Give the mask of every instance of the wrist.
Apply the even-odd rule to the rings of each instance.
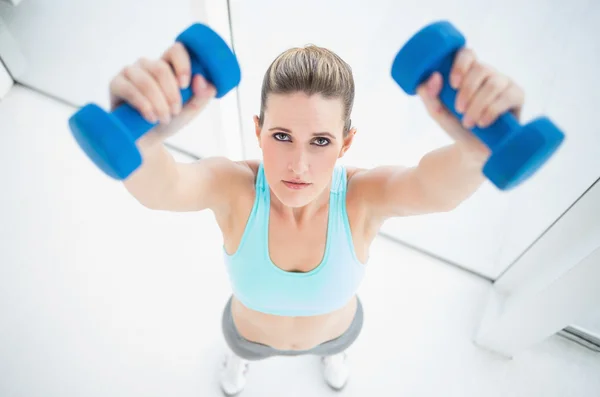
[[[468,165],[475,167],[481,168],[486,163],[489,158],[491,154],[491,150],[484,144],[478,140],[475,142],[471,142],[467,143],[463,142],[457,142],[457,145],[461,153],[463,161]]]
[[[143,157],[150,155],[160,150],[164,145],[164,139],[162,135],[155,132],[157,131],[149,131],[149,132],[140,137],[136,142],[136,144],[141,153]]]

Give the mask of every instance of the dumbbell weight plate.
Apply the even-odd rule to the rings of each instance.
[[[236,57],[232,55],[232,51],[221,37],[208,27],[198,23],[192,25],[178,36],[176,40],[180,42],[189,49],[193,57],[201,64],[206,80],[212,83],[215,87],[217,91],[216,98],[221,98],[238,85],[241,79],[241,71]]]
[[[546,117],[539,117],[524,126],[505,139],[495,148],[482,171],[488,179],[502,190],[508,190],[518,185],[535,173],[555,152],[564,140],[564,134]]]
[[[465,45],[466,41],[463,35],[448,21],[438,21],[427,26],[412,36],[397,54],[392,65],[391,73],[392,77],[407,94],[411,95],[415,95],[418,87],[422,82],[428,78],[444,58]]]

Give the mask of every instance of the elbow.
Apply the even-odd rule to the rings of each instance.
[[[458,208],[462,203],[464,201],[461,201],[457,202],[452,202],[446,203],[439,208],[441,209],[437,212],[441,212],[446,213],[452,212]]]
[[[462,192],[462,194],[452,197],[448,197],[444,200],[442,200],[440,207],[442,208],[441,212],[450,212],[454,211],[460,207],[464,203],[468,200],[476,193],[478,189],[472,189],[467,192]],[[451,194],[446,196],[452,196]]]
[[[165,203],[158,200],[154,200],[150,198],[146,197],[143,198],[134,196],[135,200],[143,207],[149,210],[162,210],[164,209],[164,205],[160,205]]]
[[[149,194],[149,192],[142,192],[144,193],[134,191],[127,189],[130,195],[138,204],[147,209],[152,210],[164,210],[165,208],[166,201],[163,196],[159,197],[154,194]]]

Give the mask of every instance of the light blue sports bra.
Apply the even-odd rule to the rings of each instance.
[[[287,272],[276,266],[270,259],[268,247],[268,229],[270,209],[270,189],[265,177],[262,163],[260,163],[256,179],[256,193],[255,200],[237,251],[232,255],[228,255],[223,246],[226,267],[231,282],[234,295],[247,307],[257,311],[280,316],[313,316],[329,313],[345,306],[355,294],[364,276],[366,265],[358,260],[354,248],[346,208],[347,177],[345,167],[336,165],[333,175],[330,198],[327,238],[324,256],[321,263],[314,270],[305,273]]]

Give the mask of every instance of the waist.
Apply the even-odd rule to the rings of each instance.
[[[354,319],[359,302],[356,294],[346,305],[339,309],[330,313],[314,316],[292,317],[273,315],[255,311],[245,306],[236,298],[232,296],[231,308],[233,320],[240,335],[249,341],[266,345],[281,350],[306,350],[338,337],[348,330]]]

